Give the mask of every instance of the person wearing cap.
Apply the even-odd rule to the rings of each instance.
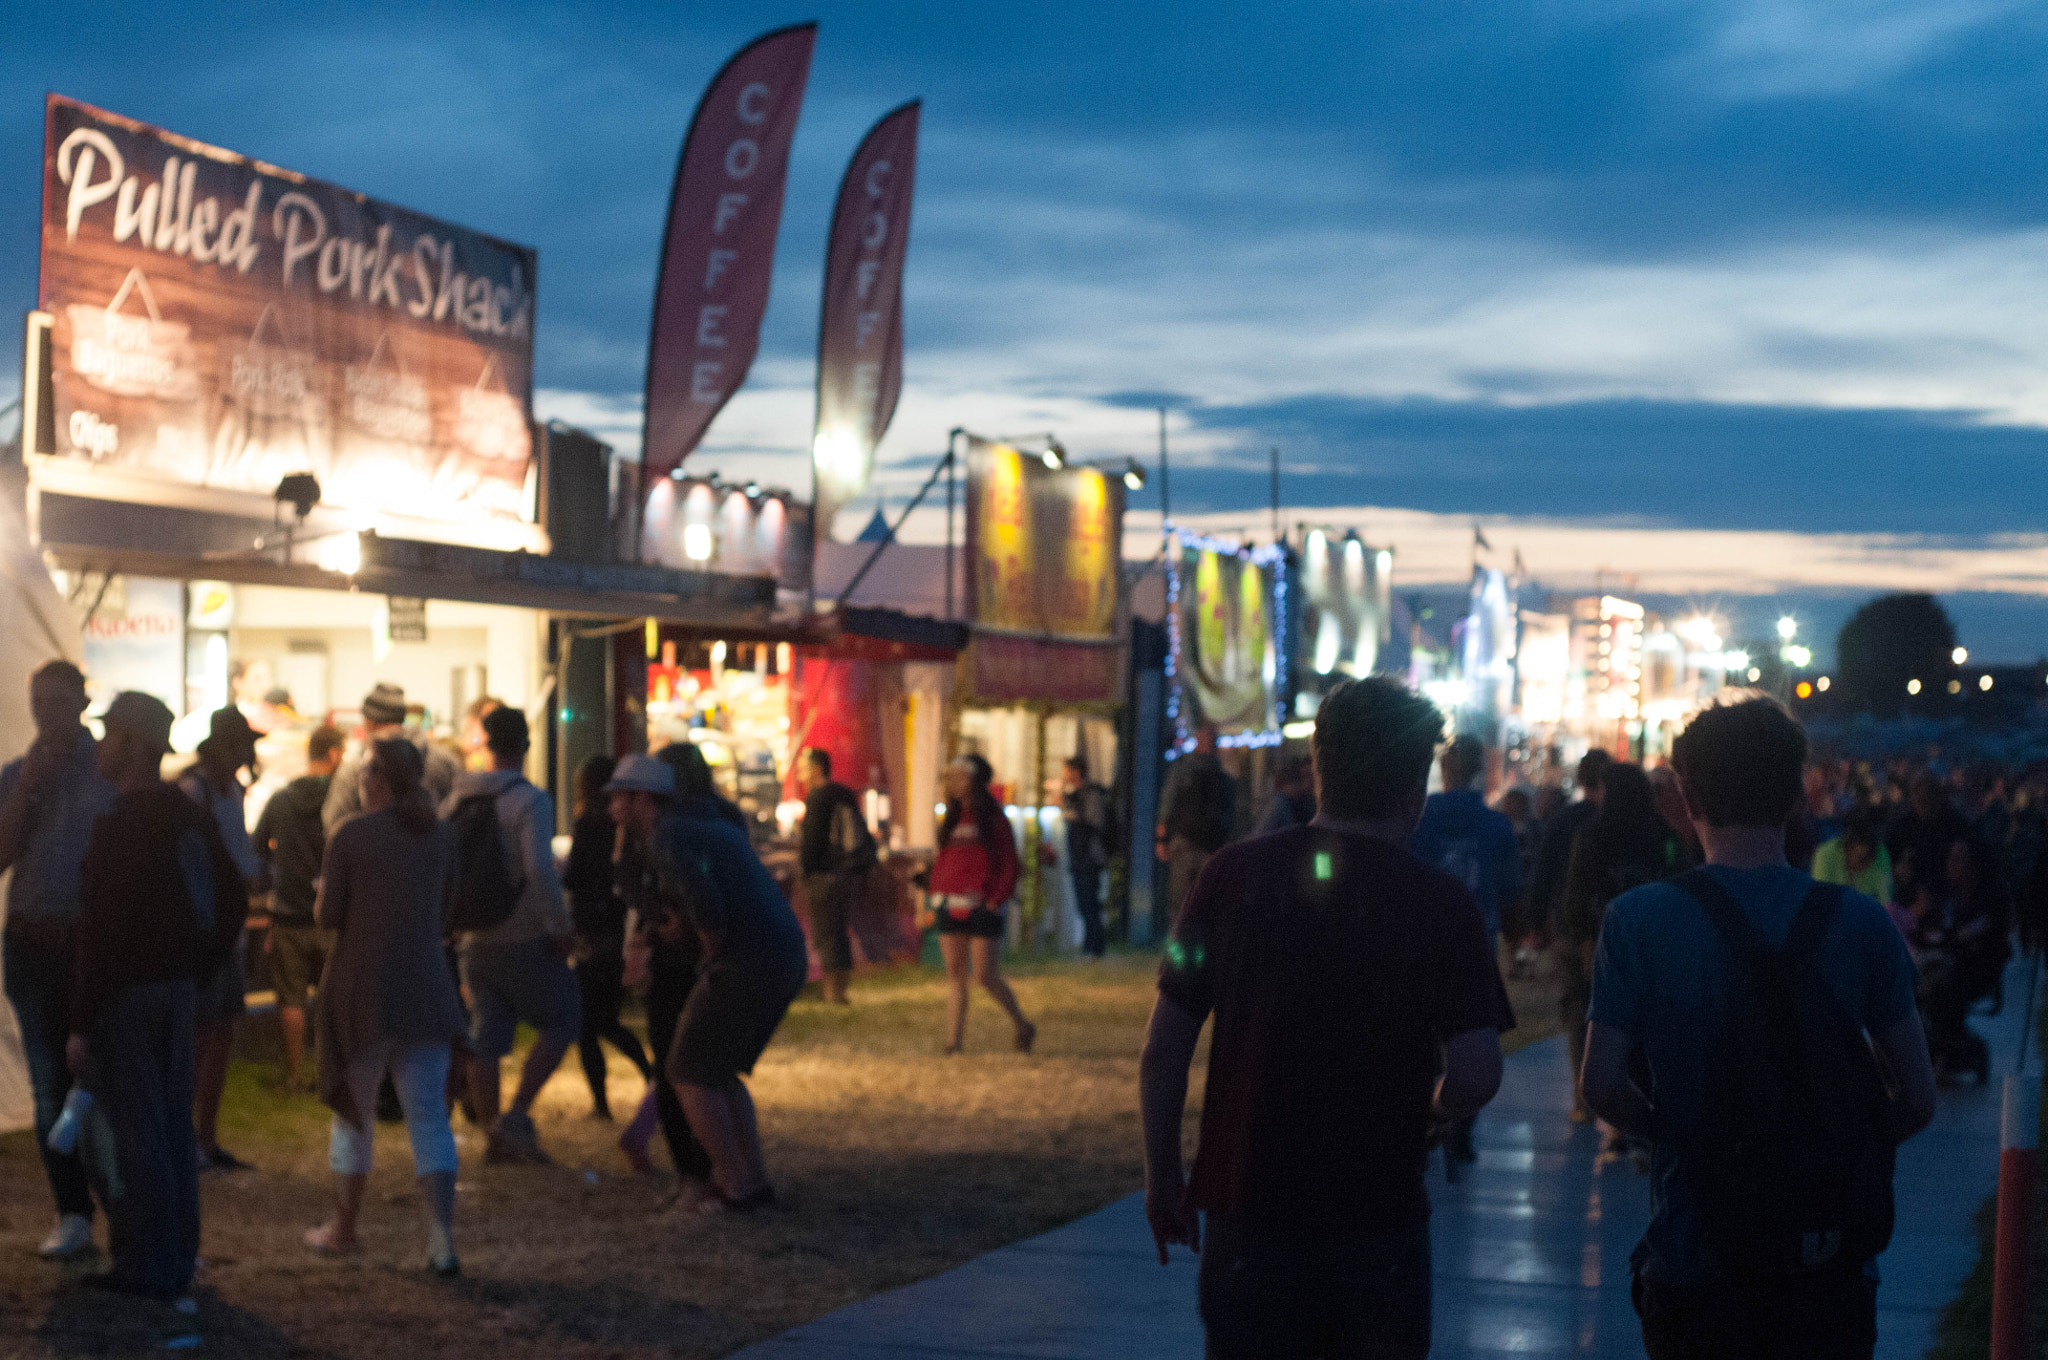
[[[83,862],[66,1061],[97,1103],[83,1146],[110,1221],[111,1270],[88,1281],[96,1287],[168,1301],[183,1299],[196,1266],[199,1238],[198,1153],[192,1124],[196,995],[224,965],[247,919],[246,882],[210,813],[161,779],[160,766],[169,746],[172,713],[160,700],[133,691],[118,695],[102,717],[105,736],[95,752],[98,771],[117,791],[110,809],[94,826]]]
[[[784,894],[754,852],[746,834],[700,803],[680,804],[660,824],[654,838],[662,873],[670,875],[702,949],[702,966],[684,1004],[664,1066],[694,1135],[711,1155],[711,1197],[704,1206],[743,1212],[775,1202],[766,1172],[753,1103],[744,1081],[807,978],[808,954],[804,932]]]
[[[461,976],[472,1006],[472,1098],[478,1123],[488,1130],[486,1162],[547,1162],[528,1110],[580,1032],[582,1018],[579,985],[569,962],[576,940],[551,846],[556,814],[549,795],[526,780],[521,772],[530,743],[527,716],[519,709],[501,706],[483,719],[493,770],[462,773],[441,811],[445,819],[467,798],[492,798],[519,896],[508,917],[488,929],[464,932],[457,941]],[[513,1100],[501,1115],[501,1060],[512,1050],[515,1028],[522,1021],[538,1031]]]
[[[703,949],[687,913],[673,865],[659,850],[662,820],[676,813],[681,787],[673,760],[630,754],[619,760],[602,791],[620,833],[614,878],[629,912],[625,946],[628,977],[646,982],[644,1005],[655,1072],[638,1113],[620,1137],[620,1147],[637,1171],[652,1171],[646,1152],[656,1122],[663,1133],[680,1186],[679,1202],[689,1207],[713,1199],[711,1159],[692,1131],[674,1086],[664,1075],[680,1017],[699,974]],[[663,750],[688,749],[684,742]]]
[[[178,779],[177,788],[214,818],[229,854],[250,891],[262,886],[265,871],[246,826],[244,770],[255,770],[257,735],[240,709],[229,705],[211,713],[208,736],[197,745],[197,762]],[[245,942],[239,937],[229,958],[197,1000],[194,1116],[201,1169],[228,1171],[247,1169],[248,1164],[218,1144],[217,1125],[237,1022],[246,1011]]]
[[[113,787],[96,770],[96,742],[79,720],[87,705],[83,674],[68,661],[56,660],[43,665],[30,680],[30,706],[38,734],[25,755],[0,769],[0,873],[11,869],[0,963],[4,963],[4,990],[17,1015],[33,1095],[36,1142],[56,1204],[59,1221],[38,1249],[45,1258],[67,1257],[92,1247],[94,1205],[84,1164],[76,1152],[56,1153],[45,1142],[60,1113],[71,1081],[64,1055],[82,868],[93,824],[113,804]]]
[[[403,687],[387,682],[378,682],[364,698],[360,708],[362,722],[355,732],[355,753],[332,775],[321,818],[329,836],[342,821],[363,811],[362,783],[368,767],[370,751],[377,741],[392,736],[408,737],[420,748],[425,765],[423,786],[438,804],[448,798],[462,769],[461,761],[440,746],[406,730],[407,703]]]

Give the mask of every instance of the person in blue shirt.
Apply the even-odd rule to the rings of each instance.
[[[1725,1110],[1709,1109],[1710,1073],[1739,1056],[1722,1052],[1734,1005],[1736,975],[1706,899],[1731,901],[1766,947],[1783,950],[1797,920],[1819,909],[1813,974],[1829,988],[1845,1019],[1872,1038],[1892,1077],[1893,1094],[1884,1125],[1857,1136],[1902,1140],[1926,1126],[1934,1113],[1935,1081],[1914,994],[1915,970],[1903,940],[1882,905],[1850,889],[1810,909],[1814,880],[1785,860],[1785,824],[1799,802],[1807,739],[1789,713],[1770,698],[1754,695],[1716,704],[1698,715],[1673,745],[1672,757],[1688,812],[1705,850],[1706,868],[1624,893],[1609,906],[1595,952],[1582,1090],[1591,1110],[1627,1134],[1652,1139],[1652,1220],[1631,1261],[1646,1351],[1652,1360],[1731,1355],[1869,1360],[1876,1338],[1875,1271],[1869,1259],[1826,1260],[1801,1271],[1763,1275],[1715,1250],[1694,1184],[1735,1149],[1709,1143]]]
[[[699,973],[682,1010],[664,1068],[695,1136],[710,1155],[714,1197],[703,1202],[704,1208],[748,1211],[776,1202],[764,1162],[753,1102],[744,1082],[807,978],[808,956],[805,935],[788,900],[752,848],[746,834],[707,808],[685,804],[661,822],[655,847],[658,870],[672,880],[703,950]]]
[[[1478,784],[1486,769],[1486,747],[1478,737],[1468,734],[1453,739],[1439,759],[1444,791],[1429,796],[1409,848],[1426,863],[1453,875],[1472,893],[1492,934],[1498,934],[1504,908],[1511,908],[1521,896],[1519,846],[1512,822],[1503,814],[1489,808]]]
[[[1496,945],[1504,910],[1512,910],[1520,899],[1520,848],[1514,826],[1506,815],[1489,808],[1478,785],[1486,770],[1486,746],[1476,735],[1464,734],[1454,739],[1438,758],[1444,791],[1429,796],[1408,845],[1411,851],[1427,865],[1448,873],[1468,890],[1483,915],[1489,943]],[[1473,1142],[1474,1116],[1453,1123],[1445,1134],[1445,1165],[1448,1178],[1459,1179],[1461,1165],[1477,1160]]]

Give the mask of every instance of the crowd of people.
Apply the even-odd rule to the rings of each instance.
[[[678,1212],[741,1213],[775,1202],[746,1080],[809,972],[806,933],[692,744],[583,767],[567,864],[557,868],[552,798],[523,777],[531,741],[524,713],[501,704],[478,705],[474,762],[409,728],[403,691],[381,683],[364,700],[354,738],[326,725],[309,733],[304,774],[275,790],[250,827],[244,800],[256,769],[258,735],[236,706],[216,711],[190,765],[168,781],[174,715],[155,697],[120,693],[88,730],[85,676],[60,660],[40,668],[29,686],[37,734],[26,755],[0,769],[0,871],[12,869],[4,946],[6,996],[18,1015],[34,1098],[36,1135],[58,1217],[41,1254],[71,1258],[95,1246],[95,1213],[107,1215],[109,1269],[86,1278],[90,1287],[174,1302],[186,1310],[199,1247],[199,1175],[247,1168],[217,1136],[228,1061],[247,998],[251,902],[267,914],[262,961],[275,989],[288,1087],[314,1090],[330,1109],[334,1212],[303,1238],[319,1254],[354,1254],[379,1117],[404,1120],[423,1203],[429,1267],[455,1275],[456,1113],[483,1133],[485,1163],[547,1163],[530,1110],[569,1048],[577,1045],[597,1115],[610,1118],[604,1043],[617,1048],[648,1082],[620,1146],[639,1169],[658,1125],[681,1183]],[[1018,859],[1000,811],[990,819],[987,767],[948,777],[954,810],[937,870],[962,910],[952,1044],[957,1050],[968,964],[1014,1018],[1023,1050],[1034,1032],[994,967],[987,921],[999,922]],[[835,868],[850,878],[874,846],[828,815],[818,823],[846,844]],[[844,998],[844,918],[821,939],[835,1000]],[[644,990],[651,1056],[619,1016],[628,988]],[[500,1070],[521,1023],[535,1034],[506,1101]],[[829,783],[829,759],[818,753],[810,767]]]
[[[2002,1005],[2001,984],[2014,939],[2038,942],[2048,904],[2048,765],[2012,773],[1987,764],[1898,759],[1877,765],[1815,756],[1802,769],[1800,797],[1786,822],[1786,859],[1819,881],[1848,887],[1884,905],[1917,966],[1920,1006],[1939,1078],[1988,1080],[1988,1049],[1964,1022],[1973,1007]],[[1509,929],[1515,958],[1525,963],[1550,948],[1562,981],[1563,1007],[1576,1065],[1581,1055],[1594,954],[1608,904],[1633,887],[1676,877],[1704,861],[1704,847],[1688,814],[1672,764],[1647,770],[1594,749],[1577,766],[1577,800],[1566,803],[1552,790],[1544,800],[1512,788],[1498,802],[1515,827],[1530,886]],[[1534,815],[1543,800],[1552,803],[1545,818]]]
[[[1599,1119],[1652,1177],[1653,1221],[1633,1261],[1636,1302],[1650,1354],[1869,1355],[1876,1321],[1867,1265],[1891,1234],[1891,1149],[1930,1119],[1939,1082],[1990,1076],[1971,1011],[2000,1005],[2007,958],[2048,935],[2048,769],[1827,759],[1773,700],[1736,693],[1701,712],[1656,769],[1589,751],[1567,790],[1510,787],[1488,805],[1489,752],[1402,684],[1373,677],[1325,696],[1308,759],[1283,760],[1254,834],[1207,731],[1171,772],[1155,840],[1174,922],[1141,1068],[1149,1217],[1160,1249],[1207,1240],[1199,1295],[1213,1355],[1427,1354],[1429,1279],[1425,1169],[1435,1148],[1452,1180],[1475,1158],[1473,1122],[1502,1079],[1500,1035],[1516,1023],[1503,978],[1551,960],[1572,1057],[1574,1120]],[[694,744],[582,765],[567,857],[557,866],[552,798],[524,778],[531,735],[519,709],[479,709],[473,765],[408,729],[402,692],[379,684],[353,740],[329,726],[310,734],[305,774],[277,790],[249,830],[243,800],[257,735],[234,707],[214,713],[190,767],[166,781],[173,715],[154,697],[120,693],[87,730],[84,676],[53,661],[30,684],[37,740],[0,774],[0,869],[12,869],[3,957],[33,1084],[37,1137],[58,1216],[44,1255],[85,1251],[104,1210],[112,1265],[91,1286],[188,1305],[199,1242],[199,1176],[245,1166],[217,1137],[223,1080],[247,986],[245,922],[261,905],[289,1084],[311,1084],[330,1110],[334,1211],[303,1240],[320,1254],[356,1253],[379,1114],[403,1119],[419,1184],[431,1270],[455,1275],[456,1112],[483,1133],[485,1162],[547,1163],[530,1110],[572,1045],[599,1117],[611,1118],[608,1044],[646,1081],[618,1144],[641,1171],[659,1130],[679,1181],[677,1212],[742,1213],[776,1202],[746,1080],[819,957],[827,1003],[848,1002],[851,908],[878,854],[858,801],[821,750],[803,755],[807,811],[799,857],[808,934]],[[1038,1035],[997,963],[1022,862],[985,758],[969,752],[951,762],[921,922],[936,934],[949,988],[943,1051],[958,1054],[975,983],[1005,1012],[1021,1053]],[[1108,813],[1077,760],[1063,772],[1074,873],[1099,870]],[[1182,1172],[1180,1124],[1197,1037],[1213,1016],[1210,1074],[1193,1174]],[[521,1023],[536,1033],[506,1101],[501,1069]],[[621,1020],[629,992],[644,1001],[647,1043]],[[1088,952],[1102,949],[1101,913],[1082,902]]]
[[[1439,1146],[1450,1178],[1472,1157],[1472,1120],[1502,1079],[1500,1034],[1515,1024],[1502,976],[1553,967],[1570,1044],[1574,1121],[1600,1120],[1651,1177],[1652,1222],[1631,1260],[1633,1296],[1650,1356],[1870,1357],[1876,1338],[1874,1259],[1891,1238],[1893,1150],[1932,1119],[1941,1082],[1988,1079],[1988,1050],[1966,1021],[1974,1007],[1997,1008],[2013,939],[2037,948],[2048,906],[2048,766],[2013,772],[1931,758],[1867,766],[1817,754],[1785,708],[1754,692],[1732,691],[1697,714],[1656,769],[1589,751],[1569,790],[1509,787],[1489,806],[1482,791],[1490,753],[1469,735],[1442,744],[1442,715],[1399,682],[1380,677],[1338,685],[1316,715],[1309,791],[1288,765],[1257,833],[1233,843],[1223,831],[1229,778],[1201,742],[1171,784],[1158,841],[1176,910],[1141,1068],[1148,1216],[1162,1263],[1177,1242],[1201,1250],[1199,1302],[1211,1356],[1427,1355],[1431,1336],[1425,1168]],[[1214,1021],[1197,1159],[1183,1170],[1180,1128],[1197,1036]]]

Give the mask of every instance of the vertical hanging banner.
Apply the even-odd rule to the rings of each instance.
[[[673,188],[656,290],[645,391],[642,486],[651,487],[687,459],[716,414],[743,382],[755,355],[769,292],[790,148],[802,101],[816,35],[815,22],[769,32],[734,55],[706,89],[685,139]]]
[[[819,343],[817,406],[813,451],[815,526],[828,539],[834,513],[865,490],[872,472],[874,452],[895,413],[902,381],[902,283],[912,201],[920,102],[913,100],[886,114],[866,135],[851,159],[839,190],[826,256]]]

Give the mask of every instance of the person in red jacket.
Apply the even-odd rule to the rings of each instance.
[[[981,755],[968,753],[951,762],[945,772],[946,807],[939,834],[940,849],[927,882],[949,983],[949,1039],[944,1052],[957,1055],[961,1050],[969,998],[970,962],[973,977],[1006,1012],[1014,1025],[1016,1051],[1029,1053],[1038,1028],[1024,1016],[1013,992],[999,972],[998,951],[1004,928],[1004,907],[1017,885],[1022,870],[1009,824],[990,791],[993,769]]]

